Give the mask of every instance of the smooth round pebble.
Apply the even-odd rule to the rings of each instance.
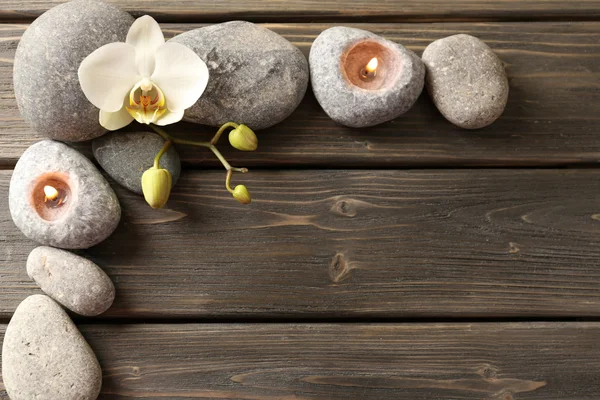
[[[60,142],[46,140],[34,144],[25,151],[15,166],[9,188],[9,206],[12,218],[15,224],[27,237],[44,245],[69,249],[89,248],[103,241],[115,230],[120,220],[121,212],[120,204],[113,190],[91,161],[77,151]],[[45,180],[55,186],[62,183],[70,192],[62,206],[52,209],[43,199],[43,188]],[[42,213],[48,210],[58,212],[49,218]]]
[[[468,129],[476,129],[484,127],[494,122],[503,113],[508,99],[509,87],[507,76],[502,62],[489,46],[477,38],[466,34],[459,34],[434,41],[425,50],[422,57],[427,69],[426,85],[429,93],[437,108],[447,120],[460,127]]]
[[[192,49],[207,64],[210,76],[206,90],[195,105],[185,111],[184,120],[206,125],[219,126],[229,121],[247,125],[254,130],[263,129],[279,123],[290,115],[300,103],[307,89],[309,73],[307,60],[298,48],[281,36],[270,30],[249,22],[233,21],[192,30],[176,36],[170,40],[184,45]]]
[[[80,86],[77,71],[82,60],[96,49],[106,44],[125,40],[129,28],[134,20],[129,14],[101,1],[91,0],[75,0],[57,6],[44,13],[29,26],[21,38],[15,55],[13,72],[15,96],[22,116],[37,133],[62,141],[82,141],[97,137],[105,133],[106,129],[99,124],[99,110],[87,100]]]
[[[27,275],[36,282],[45,293],[70,310],[78,314],[86,316],[96,316],[106,311],[113,303],[115,296],[115,289],[111,279],[96,264],[91,261],[67,251],[45,246],[41,246],[34,249],[29,255],[27,262]]]
[[[334,121],[349,127],[364,127],[373,126],[399,117],[411,108],[423,90],[425,70],[423,63],[415,53],[398,44],[370,32],[359,29],[346,27],[334,27],[321,32],[312,45],[309,57],[311,82],[314,94],[322,108]],[[358,78],[360,68],[366,65],[373,56],[379,59],[379,77],[383,79],[381,88],[369,88],[367,84],[362,85]],[[361,63],[356,70],[356,64],[359,59]],[[387,74],[381,70],[387,68]]]
[[[31,295],[19,305],[5,331],[2,352],[2,376],[5,388],[11,400],[31,400],[36,399],[59,400],[94,400],[98,397],[102,383],[102,372],[97,359],[92,350],[64,310],[52,299],[43,295]]]
[[[94,156],[103,169],[117,182],[126,188],[138,194],[142,194],[141,178],[145,170],[153,166],[154,158],[163,146],[165,142],[159,135],[147,132],[113,132],[93,140],[93,152]],[[160,166],[171,173],[173,187],[177,181],[181,171],[181,165],[179,156],[172,145],[167,152],[163,155],[160,161]]]

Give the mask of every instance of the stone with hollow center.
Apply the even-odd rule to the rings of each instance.
[[[312,87],[315,95],[322,108],[334,121],[349,127],[366,127],[376,125],[399,117],[411,108],[419,96],[424,86],[425,67],[417,55],[404,47],[367,31],[345,27],[333,27],[322,32],[313,43],[309,58]],[[375,64],[374,58],[377,65],[375,71],[369,72],[367,66]]]
[[[114,192],[108,183],[93,164],[79,152],[60,142],[46,140],[34,144],[25,151],[15,166],[9,188],[9,207],[13,221],[26,236],[42,244],[67,249],[79,249],[91,247],[106,239],[117,227],[121,214],[120,204]],[[45,186],[54,187],[59,194],[53,198],[48,198]]]

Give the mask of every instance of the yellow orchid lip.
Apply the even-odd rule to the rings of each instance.
[[[129,106],[126,108],[128,112],[134,119],[140,123],[148,124],[155,123],[168,109],[165,107],[166,101],[163,91],[155,84],[146,80],[142,80],[131,89],[129,97]]]

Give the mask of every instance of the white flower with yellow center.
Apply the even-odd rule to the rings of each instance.
[[[82,90],[91,103],[100,109],[100,124],[108,130],[117,130],[131,123],[134,119],[145,124],[168,125],[182,120],[184,110],[195,104],[206,88],[209,74],[206,64],[190,49],[178,43],[165,42],[163,34],[157,22],[151,16],[143,16],[135,21],[129,31],[125,42],[110,43],[99,48],[84,59],[79,68],[78,74]]]

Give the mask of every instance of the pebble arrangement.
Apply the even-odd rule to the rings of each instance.
[[[33,250],[27,259],[27,273],[47,295],[31,295],[18,306],[6,330],[2,351],[2,365],[5,388],[12,400],[50,399],[71,400],[92,400],[98,398],[102,382],[101,368],[92,350],[62,307],[83,316],[97,316],[109,309],[115,299],[115,288],[109,277],[93,262],[63,249],[84,249],[104,241],[116,228],[122,215],[119,202],[113,190],[92,162],[75,150],[58,141],[77,141],[93,139],[93,154],[100,165],[116,182],[135,193],[142,194],[142,174],[152,166],[157,152],[163,153],[162,168],[168,170],[175,185],[182,169],[176,149],[165,146],[165,136],[144,132],[108,133],[98,124],[98,110],[85,99],[77,80],[77,67],[87,55],[104,44],[124,40],[133,18],[114,6],[91,0],[76,0],[55,7],[38,18],[23,35],[15,57],[14,84],[17,101],[23,117],[37,131],[53,139],[36,143],[25,152],[15,167],[9,190],[9,205],[13,221],[26,236],[43,245]],[[191,48],[209,66],[210,78],[206,91],[197,103],[186,111],[184,119],[196,123],[218,126],[233,120],[260,130],[279,123],[292,113],[304,96],[310,75],[315,96],[327,114],[337,122],[352,127],[372,126],[398,117],[410,109],[425,86],[443,116],[457,126],[468,129],[481,128],[493,122],[502,114],[508,98],[508,82],[502,62],[487,45],[472,36],[457,35],[435,41],[426,48],[422,58],[400,45],[360,29],[337,27],[326,30],[314,41],[308,63],[298,48],[272,31],[250,23],[235,21],[193,30],[170,39]],[[31,203],[31,186],[38,176],[46,173],[67,175],[69,186],[78,190],[64,214],[44,216]],[[356,83],[347,75],[374,53],[388,64],[376,80]],[[243,136],[247,132],[240,128],[235,134]],[[351,105],[360,103],[360,113]],[[251,149],[257,146],[251,141],[246,145]],[[243,202],[244,192],[235,198]]]

